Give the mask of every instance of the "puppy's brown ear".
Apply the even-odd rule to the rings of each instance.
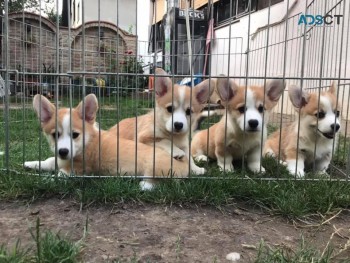
[[[218,79],[217,80],[217,91],[222,103],[224,104],[231,100],[234,96],[238,88],[238,86],[232,79],[228,78],[220,78]]]
[[[47,98],[39,94],[38,94],[34,96],[33,102],[33,106],[36,113],[41,123],[44,124],[48,122],[53,116],[55,112],[56,108]]]
[[[335,81],[333,81],[328,91],[332,94],[336,96],[337,96],[337,85]]]
[[[211,80],[207,79],[198,84],[193,88],[193,92],[194,96],[200,104],[202,104],[207,103],[215,88],[215,82],[212,78]]]
[[[98,102],[96,96],[93,94],[88,94],[84,99],[84,104],[83,101],[79,103],[79,104],[76,108],[77,111],[79,112],[80,118],[90,123],[94,123],[95,121],[96,115],[98,108]],[[85,108],[85,113],[84,111]]]
[[[159,68],[158,67],[155,71],[155,85],[155,92],[158,97],[161,97],[165,95],[172,86],[172,82],[168,75],[163,69]]]
[[[277,103],[285,88],[285,83],[283,80],[279,79],[272,79],[274,80],[269,80],[266,84],[265,92],[266,96],[269,101],[266,106],[270,109],[274,107]]]
[[[309,94],[303,90],[299,87],[294,85],[290,85],[288,89],[289,97],[292,103],[295,108],[300,109],[306,105],[308,103],[309,99]]]

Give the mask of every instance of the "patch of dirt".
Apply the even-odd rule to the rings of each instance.
[[[41,231],[48,229],[66,235],[74,240],[79,240],[82,236],[85,223],[88,217],[88,234],[84,242],[83,262],[106,262],[116,258],[120,259],[129,260],[135,256],[141,262],[227,262],[226,255],[232,252],[238,252],[241,256],[240,262],[251,262],[257,254],[256,247],[263,238],[266,244],[288,247],[294,249],[300,244],[301,234],[305,237],[308,243],[323,251],[335,230],[339,228],[339,233],[334,235],[330,242],[337,251],[342,248],[349,238],[349,230],[350,214],[346,212],[341,213],[325,224],[312,226],[303,222],[290,222],[286,219],[268,215],[240,205],[219,209],[211,207],[198,207],[194,206],[186,207],[158,205],[125,204],[107,205],[102,206],[92,205],[79,212],[80,206],[71,199],[50,199],[26,205],[21,202],[0,202],[0,231],[1,243],[13,246],[19,238],[23,247],[33,243],[28,229],[35,226],[37,216],[41,221]],[[342,254],[345,258],[350,256]]]

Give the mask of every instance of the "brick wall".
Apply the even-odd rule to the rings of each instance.
[[[59,28],[59,49],[57,54],[56,41],[57,37],[55,25],[45,18],[41,17],[41,27],[40,25],[40,16],[30,13],[25,13],[24,18],[22,13],[14,13],[9,15],[9,36],[10,68],[28,72],[43,72],[43,65],[56,69],[56,59],[58,53],[59,69],[60,73],[65,73],[69,71],[81,71],[84,69],[83,62],[83,55],[85,55],[85,71],[93,72],[94,71],[118,72],[119,66],[119,61],[122,61],[130,50],[135,54],[137,37],[119,29],[114,24],[103,22],[90,22],[85,24],[85,46],[84,51],[82,43],[83,27],[70,30],[70,39],[68,28]]]

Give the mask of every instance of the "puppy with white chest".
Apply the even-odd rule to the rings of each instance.
[[[148,114],[132,118],[125,119],[121,121],[109,130],[116,133],[119,128],[119,137],[126,138],[132,140],[136,140],[141,143],[152,145],[155,143],[156,147],[160,148],[173,155],[176,160],[184,159],[189,160],[192,172],[199,174],[203,174],[205,169],[197,166],[193,160],[189,153],[189,133],[192,126],[196,124],[196,119],[204,106],[203,104],[208,100],[213,91],[214,84],[207,80],[204,81],[192,88],[185,86],[174,84],[164,70],[156,68],[155,89],[156,103],[155,110],[151,110]]]
[[[265,94],[264,87],[252,86],[248,87],[242,86],[238,86],[232,79],[222,78],[217,80],[216,87],[221,100],[221,104],[225,107],[224,114],[220,121],[209,128],[209,130],[202,130],[195,134],[191,145],[193,157],[199,160],[207,160],[208,157],[217,160],[217,164],[222,170],[233,171],[233,160],[241,160],[245,155],[249,170],[254,172],[265,171],[261,164],[261,157],[262,139],[264,140],[267,133],[266,126],[268,119],[269,112],[277,103],[284,89],[284,82],[281,80],[271,80],[266,83]]]
[[[95,94],[89,94],[84,99],[77,107],[72,109],[66,108],[57,109],[48,99],[41,95],[36,95],[33,100],[33,106],[41,123],[42,130],[46,136],[53,153],[57,154],[57,163],[58,169],[67,174],[82,175],[99,175],[114,176],[127,174],[130,175],[135,175],[135,163],[137,167],[137,175],[150,177],[155,176],[168,176],[170,169],[174,176],[182,177],[186,177],[188,173],[188,166],[187,162],[172,159],[170,155],[165,151],[161,149],[155,149],[155,161],[153,162],[154,147],[140,143],[136,146],[134,141],[116,137],[115,133],[98,129],[95,121],[98,108],[98,102]],[[25,162],[24,165],[27,168],[46,171],[51,171],[55,170],[55,157],[51,157],[43,161],[33,161]],[[152,187],[145,185],[145,189]]]
[[[332,156],[333,145],[337,146],[338,140],[338,132],[340,128],[339,113],[336,95],[336,86],[334,82],[327,91],[320,93],[309,93],[296,86],[290,86],[288,91],[290,100],[298,113],[300,118],[300,127],[298,118],[292,123],[273,133],[268,139],[264,147],[264,155],[276,157],[280,156],[282,162],[286,164],[290,173],[299,177],[304,177],[305,170],[315,168],[315,172],[326,175],[326,171],[330,163]],[[279,142],[280,136],[282,141]]]

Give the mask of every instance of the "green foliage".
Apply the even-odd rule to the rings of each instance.
[[[47,14],[49,20],[56,24],[57,22],[57,16],[58,18],[58,22],[60,26],[62,23],[62,15],[59,15],[55,9],[56,8],[52,8],[48,10],[46,10],[46,14]]]
[[[53,74],[57,71],[56,70],[53,64],[51,64],[48,66],[44,63],[43,62],[42,73],[49,73]],[[55,82],[55,76],[51,75],[43,75],[42,78],[42,82],[45,83],[51,83],[51,84]]]
[[[20,243],[18,240],[16,244],[13,249],[9,249],[3,245],[0,246],[0,262],[3,263],[25,263],[32,262],[29,255],[29,250],[25,250],[21,248]]]
[[[119,86],[123,88],[124,92],[129,93],[136,90],[143,88],[145,85],[145,80],[143,76],[140,76],[136,77],[135,74],[140,74],[140,75],[144,73],[143,68],[142,66],[143,62],[142,60],[138,60],[136,56],[131,55],[127,55],[124,61],[122,63],[121,61],[120,73],[130,73],[133,75],[125,75],[121,74],[120,80],[120,84]]]
[[[143,62],[142,58],[137,58],[131,50],[125,52],[124,60],[116,59],[117,53],[114,49],[107,48],[103,42],[100,47],[100,51],[106,56],[106,61],[108,61],[107,70],[109,72],[119,73],[119,75],[109,76],[107,82],[109,87],[119,87],[122,95],[126,95],[132,92],[145,87],[147,82],[145,77],[141,75],[144,73],[143,66]],[[139,77],[134,75],[139,74]]]
[[[79,262],[81,252],[82,248],[81,240],[74,242],[62,237],[59,233],[54,233],[47,229],[43,234],[40,231],[40,219],[38,218],[34,229],[30,231],[35,245],[27,249],[26,250],[20,247],[20,241],[17,242],[13,249],[9,249],[3,245],[0,246],[0,263],[51,263],[55,262],[60,263],[74,263]]]
[[[42,0],[9,0],[8,3],[8,7],[9,13],[14,12],[20,12],[23,10],[29,10],[27,9],[33,10],[40,11],[40,1]],[[4,10],[5,8],[5,1],[0,1],[0,10]],[[43,8],[44,4],[45,3],[53,3],[53,0],[45,0],[43,4],[41,5]]]
[[[81,249],[80,242],[73,242],[60,236],[59,232],[55,234],[50,231],[47,231],[43,234],[40,233],[40,221],[38,217],[35,232],[35,233],[31,232],[32,236],[35,241],[37,249],[35,259],[36,257],[36,262],[47,263],[57,262],[72,263],[78,262],[78,257],[80,253]]]

